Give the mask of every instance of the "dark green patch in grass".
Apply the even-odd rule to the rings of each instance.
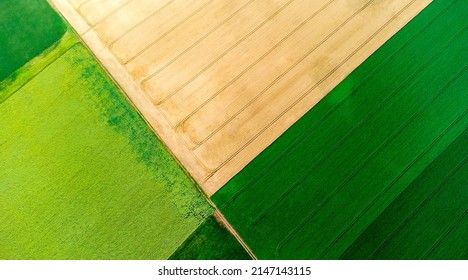
[[[252,258],[249,255],[236,239],[230,234],[228,230],[221,225],[212,215],[202,224],[199,227],[170,258],[174,260],[247,260]]]
[[[38,55],[57,41],[65,33],[66,27],[59,15],[52,9],[46,0],[1,0],[0,6],[0,81],[6,78],[30,60]]]

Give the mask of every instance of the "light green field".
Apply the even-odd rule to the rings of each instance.
[[[73,36],[68,35],[67,39],[45,55],[34,60],[19,72],[16,79],[5,80],[2,84],[0,95],[6,96],[0,106],[0,259],[167,259],[213,211],[189,178],[173,159],[140,116],[132,107],[85,47],[73,40]]]

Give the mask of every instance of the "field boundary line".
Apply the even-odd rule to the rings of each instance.
[[[442,188],[452,177],[455,174],[459,171],[468,160],[466,157],[461,163],[457,165],[443,181],[437,185],[435,189],[419,204],[417,208],[414,209],[396,229],[392,231],[392,232],[378,248],[374,252],[369,259],[374,259],[387,245],[403,228],[412,218],[420,212],[420,210],[424,208],[429,202]]]
[[[458,217],[455,221],[440,237],[431,247],[424,255],[421,259],[422,260],[426,259],[440,244],[448,235],[452,233],[455,229],[466,216],[468,214],[468,210],[465,210],[460,217]]]
[[[139,85],[125,69],[93,29],[89,29],[84,21],[68,1],[56,0],[49,0],[54,8],[58,11],[75,30],[79,34],[79,38],[103,67],[113,81],[121,90],[125,97],[129,102],[139,113],[153,132],[154,132],[166,149],[173,157],[182,169],[189,174],[191,179],[195,181],[202,191],[208,198],[215,192],[200,185],[207,173],[198,158],[194,157],[184,145],[182,141],[164,121],[164,117],[155,108],[153,104],[146,94],[142,91]]]
[[[257,256],[256,256],[250,248],[245,242],[239,234],[219,210],[215,205],[215,210],[213,214],[217,221],[221,223],[237,240],[252,258],[254,260],[258,260]]]
[[[6,101],[17,92],[23,88],[27,83],[41,73],[74,46],[78,42],[73,40],[75,37],[71,30],[67,29],[62,37],[41,53],[32,59],[24,65],[0,82],[0,104]]]

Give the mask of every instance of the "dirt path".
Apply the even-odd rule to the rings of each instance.
[[[258,259],[253,252],[249,247],[243,240],[237,232],[230,224],[218,209],[216,207],[214,214],[213,213],[214,216],[217,220],[219,222],[229,230],[229,231],[238,241],[244,248],[252,258],[252,259],[256,260]]]

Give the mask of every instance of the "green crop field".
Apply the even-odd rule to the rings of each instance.
[[[213,211],[189,178],[173,159],[140,116],[132,107],[85,47],[68,34],[56,47],[18,71],[17,79],[7,79],[1,84],[2,93],[8,92],[0,106],[0,259],[155,259],[168,258]]]
[[[398,259],[407,258],[466,258],[466,252],[459,251],[468,247],[467,239],[459,237],[467,235],[466,216],[468,200],[466,155],[468,115],[468,92],[465,84],[468,79],[467,25],[468,7],[464,1],[436,0],[359,67],[327,96],[218,192],[213,197],[213,201],[258,257],[264,259],[323,259],[356,258]],[[450,246],[460,248],[451,251]]]
[[[235,238],[228,232],[226,228],[222,227],[218,221],[212,216],[206,220],[199,227],[170,258],[174,260],[247,260],[252,258],[249,255]]]
[[[467,155],[468,131],[465,131],[420,174],[387,208],[346,251],[341,257],[347,259],[379,258],[430,259],[468,259],[466,235],[468,231],[466,215],[468,202],[467,192],[468,172]],[[426,246],[431,243],[434,246]]]
[[[46,0],[31,0],[27,1],[9,0],[2,0],[0,3],[0,44],[1,48],[0,55],[0,81],[7,77],[30,60],[40,54],[51,45],[58,40],[64,34],[66,27],[60,17],[49,5]]]

